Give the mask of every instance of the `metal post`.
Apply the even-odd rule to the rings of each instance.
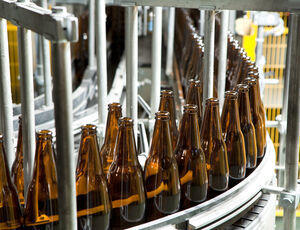
[[[90,69],[94,69],[95,65],[95,0],[89,0],[89,16],[88,35],[88,53],[89,67]],[[99,21],[98,22],[99,24]]]
[[[204,61],[204,77],[203,98],[203,104],[205,107],[205,99],[213,97],[213,90],[214,58],[214,47],[215,25],[215,11],[210,10],[206,10],[208,11],[205,11],[205,35],[204,40],[205,44]]]
[[[281,124],[279,129],[280,135],[279,157],[279,168],[284,168],[285,163],[286,145],[286,124],[287,120],[288,98],[288,92],[290,73],[291,63],[292,41],[292,37],[291,33],[292,29],[292,23],[293,22],[289,23],[289,29],[290,33],[288,34],[288,38],[286,56],[286,64],[284,81],[283,98],[282,108],[281,119],[280,124]],[[284,185],[285,170],[279,170],[278,179],[278,186],[283,187]]]
[[[220,112],[222,111],[224,99],[225,86],[226,76],[227,56],[227,40],[228,22],[229,12],[228,10],[225,10],[221,11],[221,24],[219,40],[219,47],[220,53],[219,53],[218,74],[218,94],[220,105]]]
[[[9,169],[10,169],[13,163],[14,158],[13,131],[13,108],[12,104],[11,85],[10,78],[9,55],[8,46],[7,27],[7,23],[5,19],[0,19],[0,107],[1,113],[0,120],[0,124],[2,122],[3,131],[6,150],[6,155],[8,163]]]
[[[44,89],[45,103],[46,106],[50,106],[52,103],[52,83],[51,76],[50,57],[50,52],[49,41],[43,36],[39,35],[40,42],[41,46],[41,50],[43,67],[44,85]],[[42,8],[47,8],[47,0],[41,0],[40,4]]]
[[[173,57],[174,43],[174,39],[175,21],[175,9],[174,7],[170,7],[169,9],[168,22],[168,35],[167,50],[166,71],[166,75],[170,75],[173,71]]]
[[[158,110],[160,98],[161,76],[161,60],[162,38],[162,7],[154,7],[154,23],[152,39],[152,73],[151,94],[151,117],[154,118],[154,113]]]
[[[105,0],[97,0],[96,3],[96,36],[97,46],[96,48],[97,60],[98,92],[98,120],[99,124],[105,124],[107,105],[106,107],[107,95],[107,65],[106,42],[106,23],[105,4]]]
[[[236,11],[234,10],[229,10],[229,24],[228,28],[230,32],[234,34],[235,32],[235,25],[236,15]]]
[[[148,16],[148,8],[147,6],[143,6],[143,36],[147,36],[147,32],[148,28],[147,24]]]
[[[264,33],[264,26],[258,26],[258,29],[256,41],[256,59],[257,67],[258,65],[259,69],[262,69],[262,63],[263,65],[262,61],[263,51]]]
[[[285,168],[286,172],[285,177],[285,187],[288,192],[296,192],[297,190],[298,167],[299,153],[299,145],[300,123],[300,106],[299,102],[300,94],[300,67],[299,65],[300,59],[299,55],[300,51],[300,42],[298,37],[300,33],[300,14],[291,14],[292,31],[291,29],[290,31],[292,38],[291,43],[290,74],[288,96],[287,130],[286,143],[286,157]],[[284,230],[296,230],[296,209],[295,205],[291,205],[284,208]]]
[[[21,105],[23,125],[22,127],[23,141],[23,145],[24,159],[23,163],[24,171],[24,183],[26,189],[31,181],[35,152],[35,127],[34,104],[34,96],[33,75],[32,52],[32,37],[31,31],[21,27],[18,27],[18,44],[19,66],[21,89]],[[25,197],[27,192],[25,188]]]
[[[200,32],[199,30],[200,36],[204,36],[205,30],[205,10],[200,10]]]
[[[138,112],[138,7],[126,7],[125,12],[125,41],[126,63],[126,116],[132,117],[134,121],[134,128],[135,138],[137,141],[137,134]]]

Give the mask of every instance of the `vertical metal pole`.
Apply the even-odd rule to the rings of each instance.
[[[234,10],[229,10],[229,28],[228,28],[230,32],[234,34],[235,32],[235,25],[236,15],[236,11]]]
[[[257,67],[258,65],[259,69],[262,69],[262,61],[261,59],[263,55],[263,50],[264,34],[264,26],[259,26],[258,29],[256,41],[256,59]]]
[[[148,28],[147,24],[148,16],[148,8],[147,6],[143,6],[143,36],[147,36],[147,32]]]
[[[205,11],[205,35],[204,40],[205,44],[204,61],[204,77],[203,98],[203,104],[205,107],[205,99],[213,97],[213,90],[214,58],[214,47],[215,25],[215,11],[210,10],[206,10],[208,11]]]
[[[138,112],[138,54],[138,7],[126,7],[125,12],[125,41],[126,63],[126,116],[132,117],[134,121],[134,128],[135,138],[137,141],[137,134]]]
[[[285,177],[285,187],[288,192],[296,192],[297,190],[298,167],[299,155],[299,145],[300,123],[300,106],[299,102],[300,94],[300,65],[299,67],[300,59],[299,55],[300,51],[300,42],[298,37],[300,33],[300,14],[291,14],[292,29],[290,32],[292,37],[292,41],[290,45],[292,46],[291,51],[290,76],[288,94],[289,94],[288,101],[287,125],[286,148],[286,157],[285,168],[286,172]],[[284,208],[284,230],[296,230],[296,207],[292,205]]]
[[[279,129],[280,135],[279,157],[279,168],[281,168],[278,173],[278,186],[282,187],[284,186],[285,170],[281,170],[285,165],[286,143],[286,124],[287,120],[288,98],[288,92],[290,73],[291,63],[292,41],[292,36],[291,32],[293,28],[292,27],[292,19],[289,24],[289,30],[287,46],[286,55],[286,64],[284,81],[283,98],[282,108],[281,119],[280,124],[281,122],[281,128]]]
[[[169,9],[168,22],[168,38],[167,45],[166,70],[166,75],[170,75],[173,71],[173,59],[174,41],[175,22],[175,9],[174,7],[170,7]]]
[[[205,30],[205,10],[200,10],[200,29],[199,33],[200,31],[200,36],[204,36]]]
[[[90,69],[94,69],[95,65],[95,0],[89,0],[89,16],[88,35],[88,49],[89,67]]]
[[[228,10],[225,10],[221,11],[221,24],[219,40],[219,47],[220,51],[219,55],[218,72],[218,94],[220,105],[220,112],[222,111],[224,99],[225,85],[226,76],[227,56],[227,40],[228,22],[229,12]]]
[[[0,107],[1,113],[0,120],[2,117],[2,122],[4,138],[8,163],[9,169],[10,169],[13,163],[14,158],[13,131],[13,109],[12,102],[11,87],[10,76],[9,55],[8,46],[7,27],[7,23],[5,19],[0,19],[0,102]],[[1,119],[0,122],[1,124]]]
[[[45,37],[40,35],[39,37],[40,39],[43,66],[44,86],[45,104],[46,106],[50,106],[52,103],[52,81],[51,76],[50,57],[50,51],[49,42]],[[47,0],[41,0],[41,7],[45,8],[49,7],[47,5]]]
[[[97,66],[98,88],[98,118],[99,124],[105,124],[107,105],[106,107],[107,95],[107,65],[106,42],[106,23],[105,4],[105,0],[97,0],[96,3],[96,37],[97,45],[96,49],[97,59]]]
[[[152,69],[151,102],[151,117],[154,118],[154,113],[158,110],[160,98],[161,76],[161,60],[162,38],[162,7],[154,7],[154,23],[152,39]]]
[[[24,171],[24,181],[25,187],[26,189],[31,180],[34,160],[35,150],[35,127],[34,104],[34,96],[33,75],[32,52],[32,37],[31,31],[24,28],[18,27],[18,44],[19,66],[21,89],[21,105],[23,125],[22,127],[23,139],[23,145],[24,159],[23,163]],[[25,189],[25,196],[27,192]]]

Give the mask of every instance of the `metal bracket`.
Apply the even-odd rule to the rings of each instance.
[[[61,42],[76,42],[78,39],[78,20],[74,15],[67,13],[64,7],[55,7],[52,11],[47,9],[42,8],[31,2],[22,2],[7,0],[0,0],[0,17],[10,21],[14,24],[21,27],[31,30],[39,34],[52,41]]]
[[[298,207],[299,202],[299,198],[300,194],[299,189],[300,188],[298,185],[298,190],[296,191],[289,191],[285,190],[285,188],[274,186],[264,186],[266,187],[262,188],[262,191],[266,193],[272,193],[278,195],[279,195],[279,206],[284,207],[291,207],[295,209]]]

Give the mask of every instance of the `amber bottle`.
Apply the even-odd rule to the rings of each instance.
[[[133,226],[144,219],[145,207],[145,194],[143,182],[142,170],[137,158],[137,154],[134,136],[132,119],[125,117],[119,119],[119,128],[117,136],[116,146],[114,152],[114,159],[109,169],[108,178],[108,184],[112,207],[112,219],[111,226],[115,229],[121,229]]]
[[[110,213],[111,209],[106,180],[103,174],[99,153],[99,149],[97,139],[97,130],[95,125],[86,125],[81,127],[81,141],[79,151],[76,173],[77,213],[78,221],[78,230],[85,230],[108,229],[109,227]]]
[[[199,127],[201,127],[202,121],[202,109],[203,91],[203,86],[201,82],[202,81],[191,79],[189,81],[189,87],[186,99],[186,103],[188,104],[192,104],[197,105],[198,109],[197,108],[198,121]]]
[[[226,145],[223,139],[222,134],[220,118],[219,111],[219,100],[215,98],[210,98],[206,100],[206,104],[204,116],[201,129],[201,146],[205,154],[206,163],[208,175],[209,182],[209,186],[212,190],[219,191],[224,191],[228,188],[229,176],[229,170],[227,154]]]
[[[117,103],[112,103],[108,105],[108,115],[107,119],[106,128],[105,139],[100,151],[100,157],[102,164],[104,175],[107,176],[109,168],[113,160],[113,153],[116,141],[118,129],[118,120],[122,115],[122,109],[121,104]]]
[[[256,167],[257,159],[257,154],[256,137],[255,130],[254,126],[252,122],[250,109],[249,94],[249,90],[247,85],[243,84],[239,84],[237,85],[238,95],[238,101],[239,109],[240,123],[241,129],[244,136],[246,155],[247,159],[246,163],[246,167],[251,169]]]
[[[3,144],[3,137],[0,133],[0,229],[16,229],[21,227],[21,210],[17,192],[15,187],[12,182],[10,176],[7,162],[6,155]]]
[[[163,90],[161,91],[160,100],[159,111],[165,111],[169,112],[169,118],[170,116],[169,122],[170,126],[171,140],[173,149],[175,149],[177,142],[179,133],[177,128],[176,119],[176,114],[175,101],[173,91],[169,90]]]
[[[25,226],[31,226],[35,229],[41,230],[48,229],[58,229],[59,214],[58,213],[58,196],[57,179],[56,168],[53,150],[52,139],[52,132],[48,130],[42,130],[37,133],[35,160],[33,172],[33,177],[31,182],[28,188],[25,212],[24,217],[25,221]]]
[[[178,171],[178,167],[173,150],[169,125],[169,112],[161,111],[156,113],[154,130],[149,155],[145,164],[144,175],[145,187],[147,199],[147,213],[146,217],[148,221],[162,217],[165,215],[173,213],[179,210],[180,204],[180,184]]]
[[[19,120],[19,127],[18,140],[16,153],[16,157],[14,161],[12,166],[11,173],[12,180],[17,190],[20,203],[23,208],[25,206],[24,189],[24,180],[23,161],[23,148],[22,129],[22,119],[20,115]]]
[[[181,187],[181,208],[183,209],[188,208],[192,206],[205,200],[206,199],[208,183],[206,168],[206,164],[205,157],[204,153],[201,147],[200,138],[200,131],[198,123],[197,114],[197,105],[192,105],[188,104],[184,106],[184,113],[181,122],[178,142],[175,151],[175,155],[177,162],[179,171],[179,175]]]
[[[230,178],[238,180],[245,178],[246,168],[246,156],[244,138],[243,134],[240,127],[240,122],[238,106],[237,99],[238,97],[238,93],[234,91],[226,91],[225,94],[225,99],[221,117],[222,131],[223,137],[226,144],[228,158],[229,170],[229,174]]]
[[[259,104],[256,85],[257,84],[256,79],[247,77],[244,82],[248,85],[249,89],[250,108],[251,112],[251,117],[253,124],[255,128],[256,137],[257,151],[257,158],[259,158],[263,157],[264,153],[264,138],[263,125],[263,121],[259,113]]]

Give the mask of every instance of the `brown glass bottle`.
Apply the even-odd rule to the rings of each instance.
[[[188,104],[192,104],[197,105],[198,109],[197,108],[198,121],[199,127],[201,127],[202,121],[202,109],[203,91],[203,87],[202,83],[198,80],[190,79],[189,82],[189,87],[186,99],[186,103]]]
[[[241,129],[244,136],[245,144],[246,155],[247,159],[246,163],[246,167],[251,169],[256,167],[257,159],[257,154],[256,137],[255,130],[254,126],[252,122],[250,109],[249,94],[249,90],[247,85],[245,84],[239,84],[237,85],[238,95],[238,101],[239,109],[240,123]]]
[[[179,171],[179,175],[181,187],[181,208],[183,209],[188,208],[192,206],[205,200],[207,195],[208,181],[207,177],[205,156],[203,151],[201,147],[200,138],[200,131],[197,118],[197,105],[192,105],[188,104],[184,106],[184,113],[181,122],[178,142],[175,151],[175,155],[177,162]]]
[[[14,161],[12,166],[11,173],[12,180],[17,190],[20,203],[23,208],[25,206],[24,189],[24,180],[23,161],[23,148],[22,129],[22,119],[20,115],[19,120],[19,127],[18,140],[16,153],[16,157]]]
[[[142,170],[137,158],[137,154],[133,129],[133,122],[131,118],[124,117],[119,119],[119,130],[117,136],[116,146],[114,152],[114,159],[109,169],[108,178],[108,184],[112,207],[112,218],[111,227],[117,229],[121,229],[133,226],[139,222],[144,218],[145,208],[145,194],[143,182]]]
[[[215,98],[210,98],[206,100],[206,104],[204,116],[201,129],[201,146],[205,154],[208,175],[209,181],[209,187],[216,191],[224,191],[228,188],[229,176],[229,170],[227,154],[226,145],[222,137],[222,133],[220,120],[219,109],[219,100]]]
[[[52,132],[48,130],[44,130],[37,132],[35,160],[33,172],[33,177],[31,182],[28,187],[27,197],[24,218],[25,226],[32,226],[32,228],[36,230],[49,229],[58,229],[59,214],[58,213],[58,196],[57,179],[56,168],[53,150],[52,139]]]
[[[178,171],[178,167],[173,150],[169,125],[169,112],[161,111],[156,113],[154,130],[149,155],[145,164],[144,175],[145,187],[147,199],[147,213],[146,217],[148,221],[159,218],[165,215],[173,213],[179,210],[180,204],[180,184]]]
[[[113,160],[113,153],[116,141],[118,129],[118,120],[122,115],[122,109],[121,104],[117,103],[112,103],[108,105],[108,115],[107,119],[106,128],[105,139],[100,151],[100,157],[102,164],[102,168],[105,176],[107,176],[109,169],[110,166]]]
[[[169,112],[169,120],[171,137],[172,145],[173,149],[175,149],[177,142],[179,133],[177,128],[176,119],[176,114],[175,101],[173,91],[169,90],[163,90],[161,91],[160,100],[159,111],[165,111]]]
[[[258,97],[256,89],[256,83],[257,85],[256,79],[247,77],[244,82],[248,85],[249,89],[250,108],[251,112],[251,117],[253,124],[255,128],[256,137],[257,151],[257,158],[259,158],[263,157],[264,153],[264,140],[263,125],[263,121],[259,113],[259,106]]]
[[[221,117],[222,132],[224,140],[226,144],[227,154],[228,155],[229,173],[230,178],[239,180],[245,178],[246,168],[246,157],[244,137],[241,130],[240,126],[240,122],[238,106],[237,100],[238,98],[238,93],[234,91],[225,91],[225,99]]]
[[[77,213],[78,221],[78,230],[85,230],[108,229],[109,227],[110,213],[111,209],[106,180],[103,174],[99,153],[99,149],[97,139],[97,130],[95,125],[86,125],[81,127],[81,140],[78,158],[76,173]]]
[[[17,192],[15,187],[12,182],[10,176],[7,162],[6,155],[3,144],[3,137],[0,133],[0,229],[16,229],[21,227],[21,210]]]

